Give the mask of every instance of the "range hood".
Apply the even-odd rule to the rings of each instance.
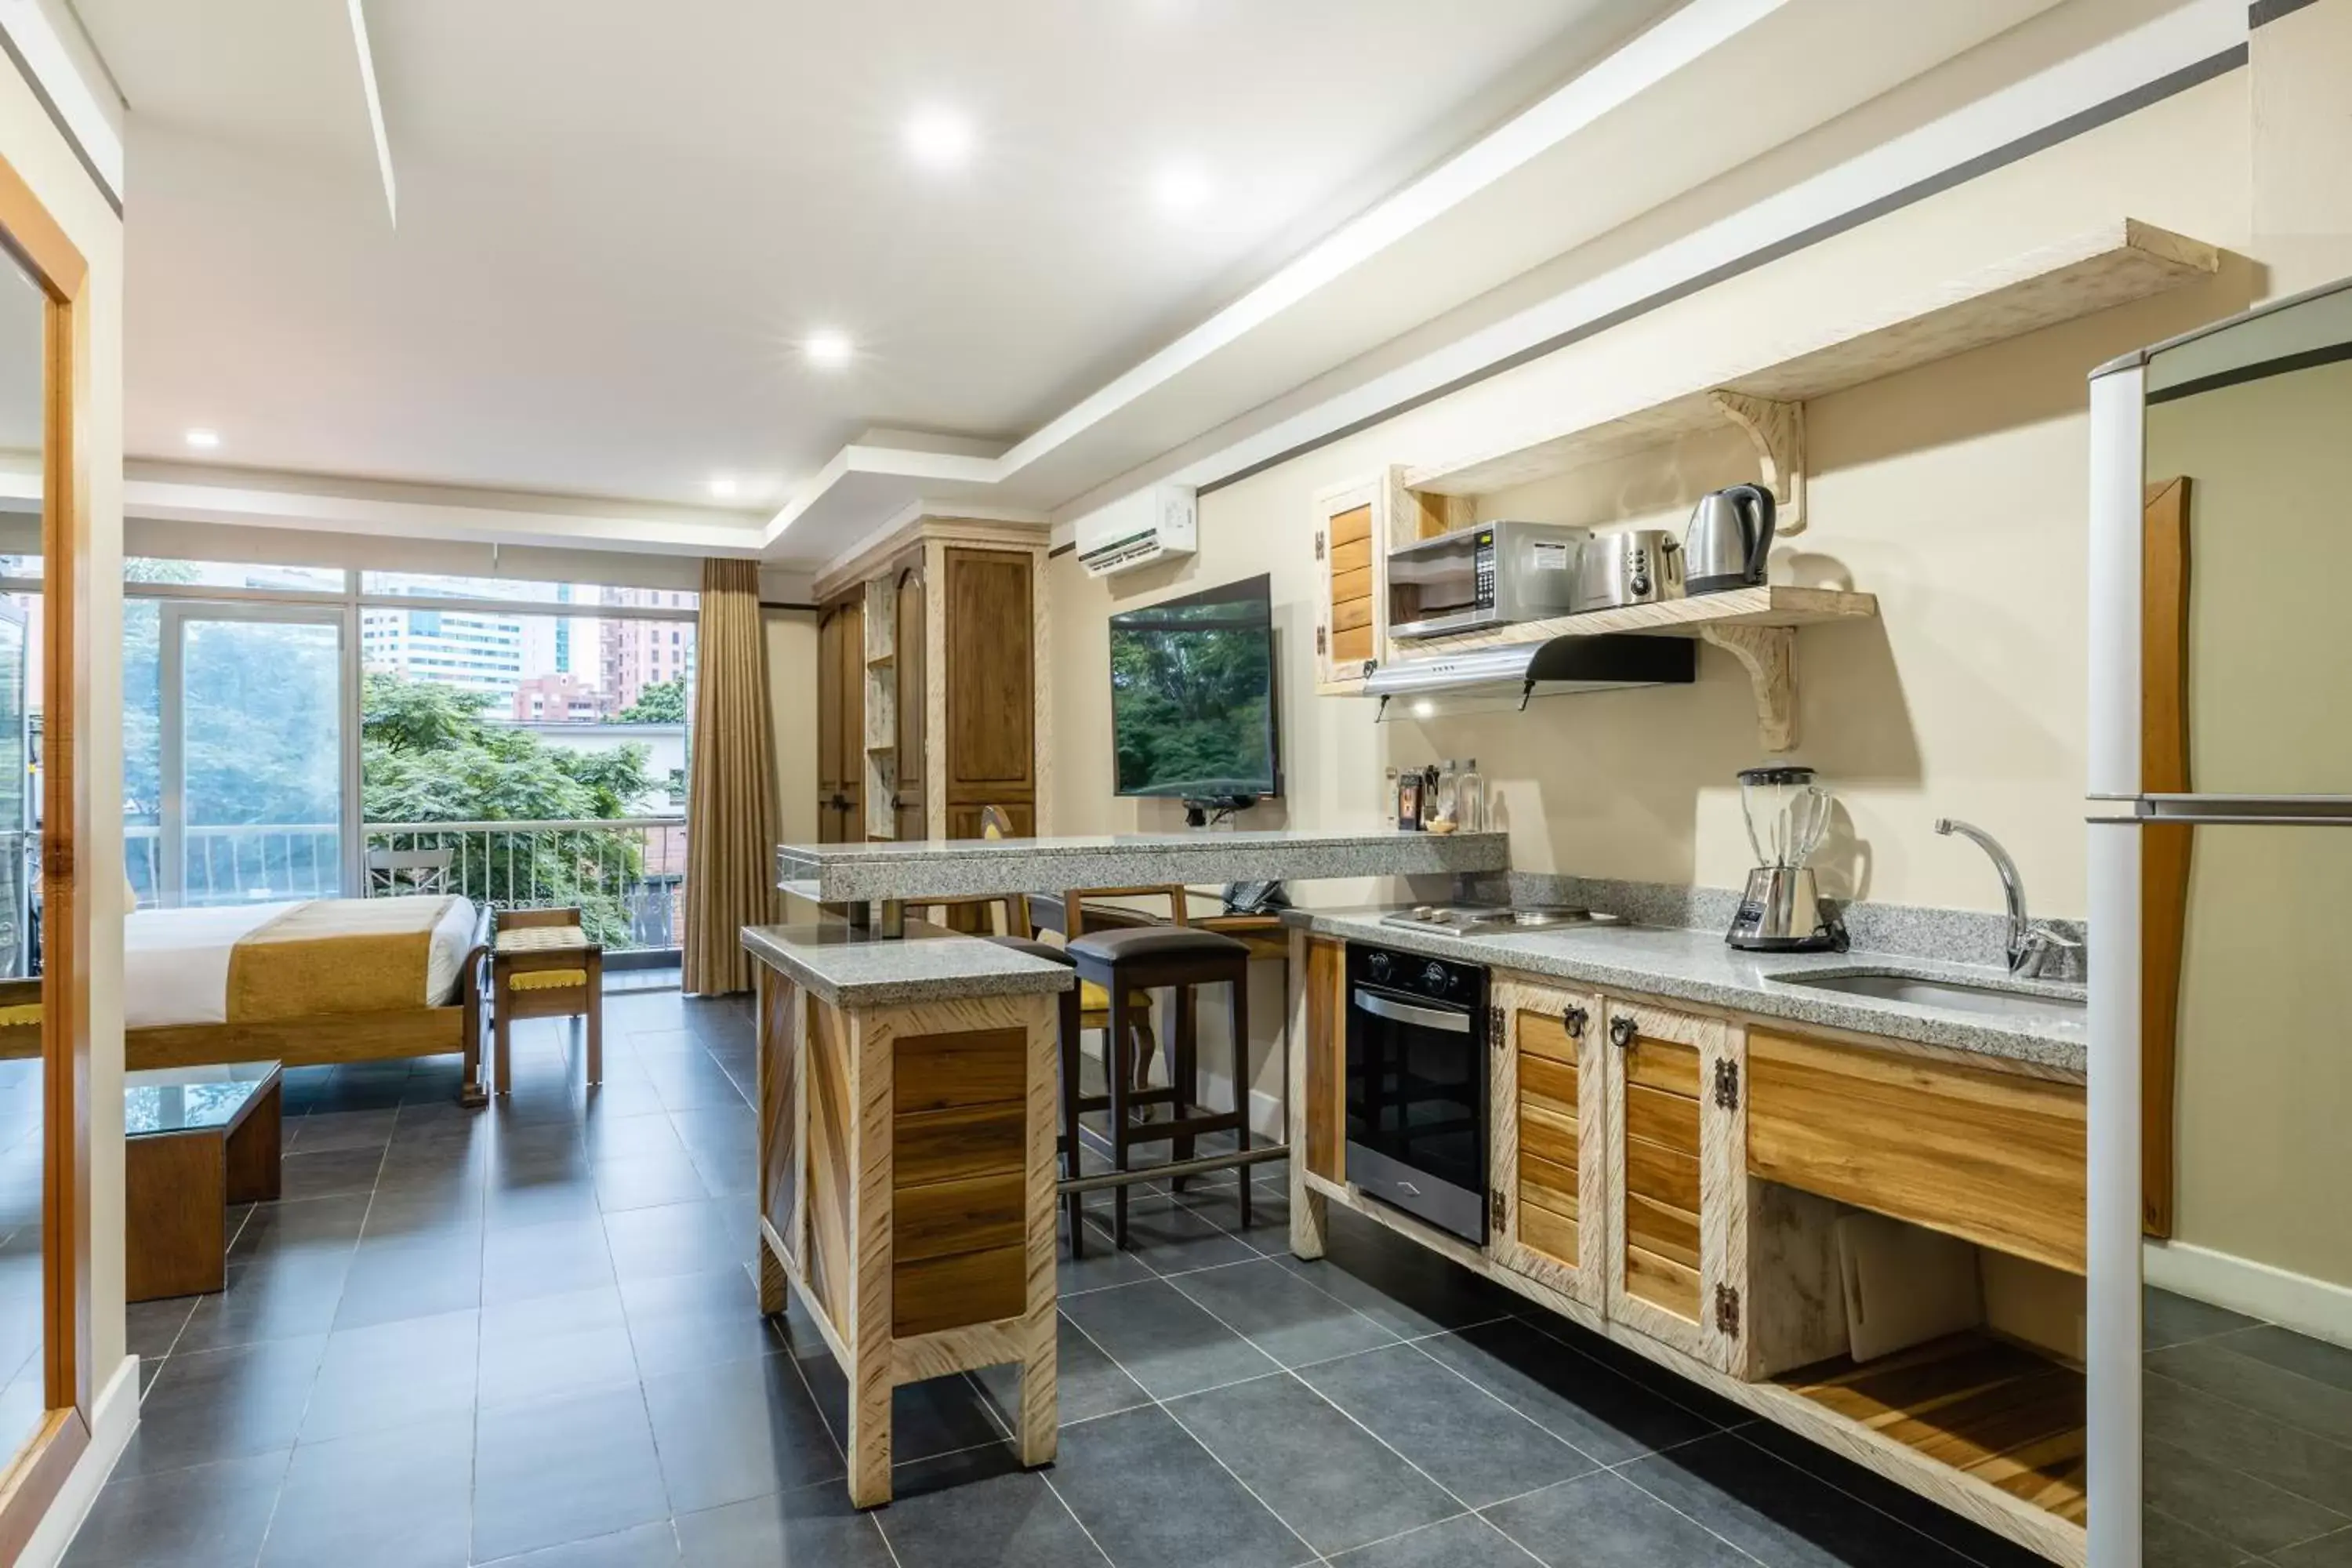
[[[1376,668],[1365,681],[1364,694],[1381,698],[1380,722],[1521,710],[1534,698],[1694,682],[1696,660],[1696,641],[1677,637],[1606,634],[1557,637],[1545,641],[1387,664]]]

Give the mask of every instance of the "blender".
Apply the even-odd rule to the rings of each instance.
[[[1801,766],[1768,766],[1743,770],[1738,774],[1748,835],[1759,864],[1751,870],[1726,941],[1734,949],[1776,952],[1843,951],[1847,936],[1841,922],[1820,905],[1813,871],[1805,864],[1825,834],[1831,817],[1832,797],[1814,783],[1814,770]]]

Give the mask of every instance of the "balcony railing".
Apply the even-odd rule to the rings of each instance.
[[[608,952],[674,950],[679,945],[687,857],[686,817],[681,816],[616,818],[368,825],[362,828],[365,897],[417,890],[419,876],[456,892],[499,909],[578,905]],[[330,824],[189,826],[176,901],[187,905],[215,905],[269,900],[346,896],[339,830]],[[142,908],[169,900],[159,828],[132,825],[125,828],[128,874]],[[415,868],[411,852],[446,856],[446,867]],[[386,870],[384,860],[409,862],[398,871]]]

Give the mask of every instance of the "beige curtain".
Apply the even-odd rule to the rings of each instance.
[[[767,674],[758,592],[757,562],[711,559],[703,564],[697,654],[698,669],[688,806],[688,853],[683,939],[683,991],[711,994],[749,990],[751,984],[750,961],[739,943],[740,928],[774,918],[773,851],[778,837]]]

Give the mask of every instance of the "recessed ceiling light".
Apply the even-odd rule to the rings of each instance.
[[[1156,181],[1156,195],[1162,208],[1172,213],[1187,213],[1201,207],[1213,194],[1212,184],[1205,172],[1192,163],[1177,163],[1163,168]]]
[[[913,159],[927,167],[944,170],[961,166],[970,159],[975,137],[970,121],[950,110],[934,108],[918,112],[908,123],[905,133],[907,147]]]
[[[846,333],[833,330],[820,330],[810,334],[804,342],[803,352],[811,363],[826,368],[837,368],[847,364],[853,356],[854,347]]]
[[[191,447],[200,449],[215,449],[221,445],[221,437],[217,432],[208,428],[196,427],[188,429],[184,435],[185,443]]]
[[[718,499],[734,499],[739,491],[738,480],[729,476],[718,476],[709,480],[709,488],[711,494]]]

